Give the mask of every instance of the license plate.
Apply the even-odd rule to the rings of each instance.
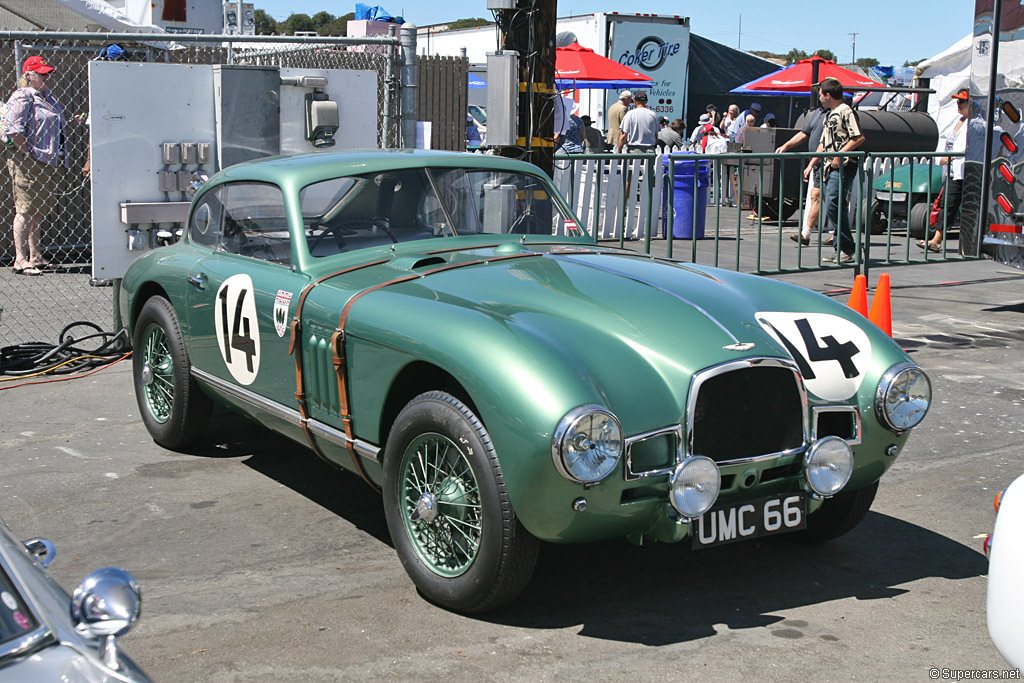
[[[696,549],[799,530],[806,528],[806,504],[804,494],[785,494],[758,500],[715,508],[706,513],[693,524],[693,536],[692,547]]]

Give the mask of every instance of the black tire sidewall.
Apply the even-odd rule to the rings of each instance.
[[[474,607],[487,599],[496,583],[500,581],[507,540],[514,518],[494,456],[494,450],[484,432],[482,436],[462,411],[468,409],[452,397],[438,392],[418,396],[400,413],[391,432],[385,449],[383,475],[383,499],[387,523],[395,549],[406,571],[422,594],[433,602],[457,611],[473,611]],[[442,434],[459,445],[469,462],[480,493],[482,530],[479,549],[470,567],[460,576],[448,578],[434,573],[419,555],[406,529],[400,491],[402,485],[401,464],[406,449],[415,438],[430,431]]]
[[[133,338],[133,381],[138,405],[144,424],[156,443],[167,448],[179,447],[189,440],[194,426],[189,423],[189,401],[198,397],[189,395],[192,390],[198,395],[199,389],[191,385],[190,366],[176,314],[166,298],[155,296],[146,301],[136,321]],[[173,382],[174,392],[169,420],[162,423],[155,419],[145,395],[142,379],[142,371],[145,360],[142,353],[148,329],[152,324],[160,327],[164,333],[174,363]]]

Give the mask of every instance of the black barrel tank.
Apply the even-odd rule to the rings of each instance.
[[[857,151],[910,153],[917,152],[934,152],[938,144],[938,130],[936,122],[924,112],[857,111],[858,123],[866,140]],[[762,210],[767,218],[775,219],[779,211],[779,189],[781,185],[783,219],[788,218],[799,205],[799,195],[803,190],[802,171],[808,161],[804,158],[779,163],[773,160],[765,160],[763,166],[752,161],[744,164],[743,194],[750,197],[751,208],[757,209],[759,196]],[[794,129],[752,129],[745,134],[744,147],[755,153],[771,153],[780,145],[798,132],[811,113],[806,111],[797,119]],[[805,143],[789,150],[795,152],[810,151]]]

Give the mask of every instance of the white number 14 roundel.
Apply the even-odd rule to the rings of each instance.
[[[787,350],[797,364],[804,379],[807,390],[824,400],[845,400],[856,394],[863,381],[871,360],[871,345],[867,334],[856,324],[838,316],[818,313],[758,312],[756,318],[763,328]]]
[[[226,279],[218,290],[215,303],[215,330],[221,355],[232,377],[242,385],[249,385],[256,379],[259,370],[260,356],[260,340],[255,300],[255,291],[251,278],[245,274],[237,274]]]

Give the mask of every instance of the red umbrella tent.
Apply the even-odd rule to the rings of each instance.
[[[651,78],[610,59],[597,54],[591,49],[580,46],[576,41],[567,46],[556,48],[555,76],[556,86],[560,89],[576,88],[581,89],[614,89],[649,85],[653,82]]]
[[[884,88],[885,84],[878,82],[837,65],[833,61],[817,57],[801,60],[790,66],[737,87],[731,92],[793,92],[804,93],[809,92],[812,85],[830,77],[836,78],[845,89],[854,90],[861,88]],[[817,61],[817,79],[814,78],[814,65]]]

